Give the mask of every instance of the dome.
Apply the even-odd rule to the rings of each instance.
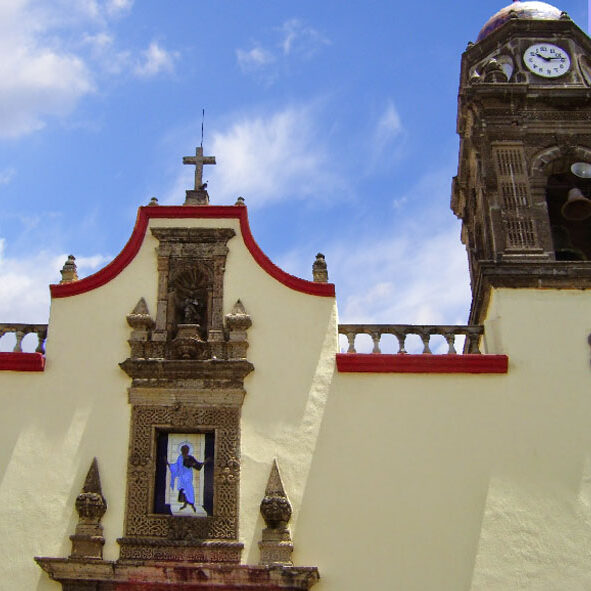
[[[500,27],[506,22],[512,18],[532,20],[559,20],[563,12],[552,5],[539,1],[515,1],[500,10],[487,21],[481,30],[477,38],[477,42],[482,40],[492,32]]]

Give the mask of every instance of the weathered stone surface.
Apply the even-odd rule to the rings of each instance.
[[[35,560],[53,579],[61,583],[64,590],[83,589],[91,589],[95,591],[111,591],[115,588],[119,591],[196,591],[200,589],[214,589],[252,591],[258,590],[279,591],[307,591],[319,580],[319,573],[316,567],[228,565],[175,563],[157,564],[140,561],[130,564],[105,561],[79,561],[40,557]]]
[[[103,536],[103,528],[100,522],[108,506],[102,493],[97,460],[94,457],[86,477],[82,492],[77,496],[75,504],[79,517],[75,534],[70,536],[72,544],[71,558],[82,558],[101,559],[105,540]]]
[[[276,459],[274,459],[264,496],[260,506],[260,510],[267,526],[263,531],[262,539],[259,543],[260,555],[260,563],[265,565],[280,564],[292,565],[291,557],[293,546],[289,530],[287,526],[292,514],[291,505],[286,495]]]

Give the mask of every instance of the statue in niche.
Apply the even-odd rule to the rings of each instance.
[[[176,325],[199,325],[199,333],[203,336],[207,335],[208,321],[208,305],[207,301],[208,297],[209,275],[206,269],[195,266],[178,272],[172,282],[174,298],[175,320]]]
[[[201,300],[196,292],[191,294],[181,302],[183,319],[183,324],[202,324],[204,316],[204,304]]]

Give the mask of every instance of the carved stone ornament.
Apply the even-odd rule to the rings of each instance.
[[[313,278],[314,282],[328,282],[328,273],[326,260],[324,254],[318,253],[315,260],[313,264]]]
[[[63,278],[60,280],[60,284],[71,283],[78,280],[77,268],[74,255],[69,255],[63,267],[60,272]]]
[[[292,564],[291,557],[293,546],[289,530],[287,526],[292,514],[292,508],[284,489],[276,459],[274,460],[263,499],[260,506],[260,510],[267,526],[262,532],[262,539],[259,543],[260,555],[260,564],[270,565],[277,564]]]
[[[100,522],[107,508],[107,504],[102,494],[97,458],[94,458],[88,471],[82,491],[77,497],[75,503],[79,518],[75,534],[69,536],[72,544],[71,558],[84,558],[101,559],[103,546],[105,542],[103,535],[103,528]]]
[[[240,464],[240,415],[244,394],[244,379],[254,368],[247,358],[247,331],[252,322],[242,303],[237,301],[229,315],[223,316],[223,281],[228,241],[236,234],[231,228],[153,228],[152,233],[160,242],[157,254],[159,278],[156,315],[153,322],[144,300],[140,300],[127,319],[134,330],[130,338],[131,356],[119,365],[132,379],[128,402],[132,405],[130,443],[128,461],[126,514],[123,537],[119,539],[121,560],[168,560],[234,564],[239,563],[243,546],[238,540]],[[166,477],[178,478],[175,499],[166,488]],[[186,450],[181,458],[179,443],[170,443],[184,438]],[[178,484],[187,465],[189,476],[185,484]],[[206,451],[194,452],[203,439]],[[194,468],[201,476],[190,476]]]

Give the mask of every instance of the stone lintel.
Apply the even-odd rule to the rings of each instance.
[[[534,260],[528,261],[522,259],[518,261],[497,263],[490,261],[480,262],[474,274],[475,280],[472,290],[473,294],[469,324],[481,324],[483,315],[488,305],[491,288],[510,288],[567,289],[591,289],[591,261],[546,261]]]
[[[253,364],[244,359],[232,360],[208,359],[204,360],[184,359],[177,360],[165,359],[144,359],[129,358],[118,365],[133,379],[163,381],[169,380],[171,384],[184,379],[213,380],[225,383],[236,382],[236,386],[240,388],[242,380],[254,369]]]
[[[193,245],[222,243],[224,246],[227,241],[235,235],[235,231],[231,228],[190,228],[178,227],[174,228],[164,227],[151,227],[151,233],[162,243],[187,243]]]
[[[317,567],[298,567],[279,565],[268,566],[262,565],[239,565],[191,564],[175,562],[137,561],[133,563],[127,563],[99,560],[82,560],[58,558],[36,557],[36,562],[52,579],[61,583],[64,589],[83,589],[87,588],[98,591],[112,590],[116,584],[117,591],[159,591],[163,589],[174,591],[220,588],[226,590],[247,591],[264,590],[307,591],[319,580],[319,573]]]
[[[133,387],[128,389],[128,400],[130,404],[139,405],[154,405],[175,406],[179,404],[190,406],[217,405],[236,406],[241,407],[246,393],[242,388],[231,388],[220,390],[214,390],[205,388],[202,380],[186,380],[186,384],[177,384],[173,389],[162,387]]]

